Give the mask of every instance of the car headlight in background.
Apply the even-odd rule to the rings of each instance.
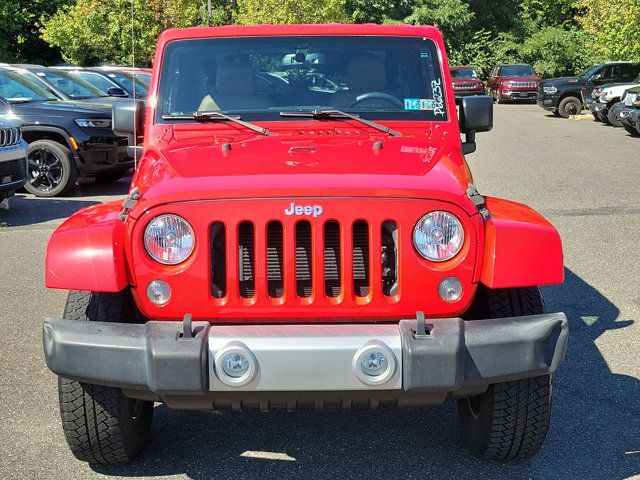
[[[607,102],[612,101],[614,97],[613,93],[609,92],[606,93],[605,93],[601,96],[601,100],[603,100]]]
[[[74,121],[79,127],[84,128],[111,128],[111,119],[75,119]]]
[[[461,223],[455,216],[447,212],[441,211],[433,211],[422,217],[415,226],[413,236],[413,242],[416,249],[419,254],[426,259],[436,262],[446,261],[452,258],[461,250],[464,240],[464,231]]]
[[[545,86],[544,88],[543,86],[544,93],[552,95],[557,93],[558,91],[558,89],[554,86]]]
[[[187,259],[193,251],[195,243],[195,236],[192,228],[188,222],[177,215],[165,214],[154,218],[147,226],[144,233],[144,245],[149,255],[158,262],[167,265],[175,265],[180,263]]]

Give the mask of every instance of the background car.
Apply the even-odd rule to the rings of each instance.
[[[479,95],[483,95],[485,92],[484,84],[473,67],[469,66],[454,66],[450,68],[452,80],[453,88],[455,96]]]
[[[616,117],[613,111],[613,106],[619,102],[625,91],[636,86],[640,86],[640,76],[632,83],[626,84],[606,85],[593,92],[599,92],[596,96],[597,100],[589,105],[589,108],[596,117],[601,121],[611,126],[622,127],[622,123]]]
[[[13,195],[17,189],[22,187],[26,183],[27,175],[26,161],[27,149],[27,144],[22,138],[20,124],[17,119],[13,116],[8,108],[8,104],[4,100],[0,100],[0,203]]]
[[[494,67],[488,79],[489,93],[497,103],[503,103],[513,100],[536,100],[538,95],[538,89],[539,77],[535,72],[532,66],[527,64],[506,64]]]
[[[567,118],[571,115],[579,114],[585,105],[588,109],[590,104],[588,100],[593,90],[606,84],[610,85],[630,83],[640,72],[640,64],[629,62],[611,62],[594,65],[581,74],[573,77],[552,78],[541,81],[539,86],[538,105],[560,117]]]
[[[0,96],[6,99],[12,111],[23,125],[22,134],[29,145],[26,190],[37,196],[48,197],[61,195],[71,190],[80,176],[88,176],[107,181],[121,177],[134,163],[127,151],[127,139],[115,135],[111,129],[111,106],[74,101],[62,101],[28,77],[7,69],[0,69]]]
[[[78,77],[99,89],[108,92],[111,96],[114,88],[124,92],[124,97],[133,98],[133,90],[134,78],[131,73],[123,72],[118,72],[99,67],[83,68],[85,67],[52,67],[63,70],[70,74]],[[136,97],[141,98],[146,98],[150,86],[136,75],[135,83],[136,87]]]

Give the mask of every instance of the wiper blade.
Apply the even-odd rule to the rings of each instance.
[[[399,137],[403,134],[388,127],[372,121],[364,119],[357,115],[348,113],[340,110],[332,109],[330,110],[317,110],[284,112],[280,112],[280,116],[285,117],[310,117],[315,119],[330,118],[334,118],[338,119],[342,118],[346,118],[354,120],[386,133],[390,135]]]
[[[235,116],[227,115],[217,111],[198,111],[191,114],[171,114],[162,116],[163,120],[182,119],[193,119],[197,121],[215,121],[219,120],[232,122],[250,129],[261,134],[269,136],[275,136],[276,134],[267,129],[245,121],[242,121],[240,116]]]

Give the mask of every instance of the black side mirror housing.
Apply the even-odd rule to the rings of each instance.
[[[114,103],[112,107],[112,129],[115,135],[120,136],[127,136],[129,145],[128,150],[129,155],[134,156],[139,156],[142,152],[142,147],[139,143],[143,136],[146,106],[144,100],[121,100]]]
[[[125,97],[129,96],[127,94],[122,88],[118,87],[109,87],[106,93],[110,96],[117,97]]]
[[[466,137],[462,145],[462,150],[464,154],[469,154],[475,152],[476,148],[475,135],[478,132],[484,132],[492,130],[493,126],[493,99],[487,95],[481,95],[477,96],[472,96],[462,97],[458,99],[459,109],[459,122],[461,133],[464,133]]]

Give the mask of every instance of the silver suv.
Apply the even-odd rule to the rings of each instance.
[[[20,124],[7,108],[6,104],[0,99],[0,203],[12,196],[18,188],[22,187],[26,183],[27,167],[27,144],[22,138]]]

